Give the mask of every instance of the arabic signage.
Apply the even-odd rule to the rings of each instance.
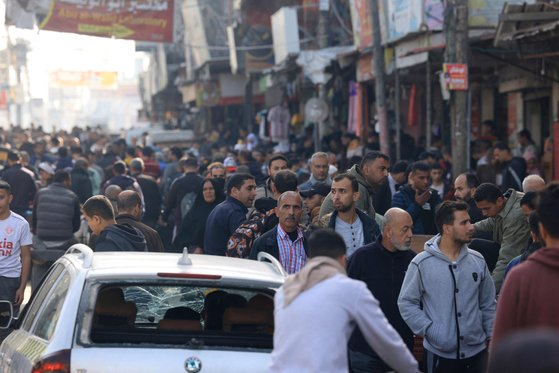
[[[48,13],[40,23],[39,28],[46,30],[83,34],[151,42],[173,42],[174,0],[51,0],[50,7]]]
[[[468,69],[467,64],[463,64],[445,63],[443,66],[443,71],[447,85],[449,90],[468,90]]]

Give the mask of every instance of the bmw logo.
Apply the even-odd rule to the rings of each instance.
[[[189,373],[199,373],[202,367],[202,363],[201,360],[196,357],[188,357],[185,362],[185,370]]]

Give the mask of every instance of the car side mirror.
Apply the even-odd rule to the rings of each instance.
[[[0,329],[5,329],[9,328],[11,323],[12,323],[13,317],[13,306],[11,302],[9,301],[0,301]]]

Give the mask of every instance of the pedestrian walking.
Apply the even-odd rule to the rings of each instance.
[[[302,271],[289,277],[275,295],[275,313],[274,347],[270,372],[310,372],[333,373],[348,372],[347,343],[356,324],[362,332],[368,344],[391,366],[400,373],[418,372],[417,363],[398,334],[386,319],[377,302],[363,282],[348,278],[345,271],[346,262],[345,258],[346,250],[344,240],[335,232],[329,229],[317,229],[309,238],[309,260]]]

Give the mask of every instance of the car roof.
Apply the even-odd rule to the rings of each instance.
[[[79,269],[87,269],[87,278],[135,278],[153,278],[162,273],[171,275],[176,274],[193,274],[198,275],[221,276],[221,279],[236,282],[247,281],[280,285],[284,282],[285,278],[271,263],[252,260],[206,255],[188,255],[192,264],[178,264],[184,254],[145,252],[98,252],[93,254],[89,269],[80,253],[70,253],[63,256],[72,262]]]

